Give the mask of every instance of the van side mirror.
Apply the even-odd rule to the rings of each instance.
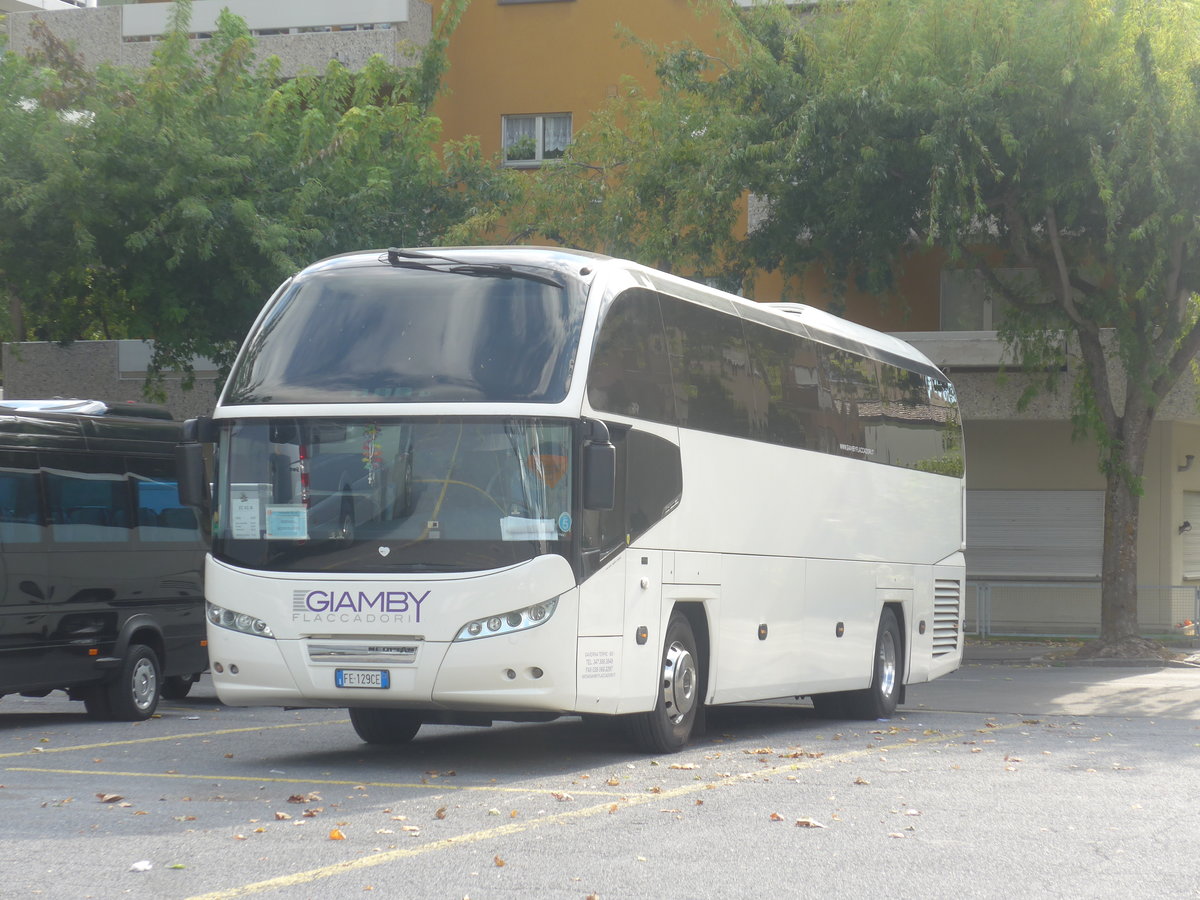
[[[605,424],[597,420],[585,421],[585,426],[588,430],[583,445],[583,508],[594,510],[612,510],[615,505],[616,479],[616,451]]]

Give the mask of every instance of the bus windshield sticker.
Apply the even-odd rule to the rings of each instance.
[[[559,531],[564,534],[570,533],[573,524],[571,515],[567,512],[563,512],[558,517],[557,522]]]
[[[308,536],[307,523],[307,508],[302,505],[273,505],[266,508],[266,538],[273,539],[307,540]]]
[[[507,516],[500,519],[502,541],[553,541],[558,540],[555,523],[553,519],[534,519],[515,516]]]
[[[262,537],[263,519],[261,497],[271,489],[269,484],[248,483],[250,484],[232,484],[231,489],[230,519],[231,535],[235,540],[258,540]]]

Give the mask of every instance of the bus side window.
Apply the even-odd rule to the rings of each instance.
[[[612,428],[610,432],[610,438],[616,450],[615,501],[612,510],[583,510],[582,542],[585,572],[589,574],[595,571],[616,551],[626,546],[626,532],[627,431],[623,428]]]

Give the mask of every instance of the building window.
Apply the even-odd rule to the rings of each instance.
[[[572,134],[572,115],[568,114],[513,115],[503,116],[503,147],[505,164],[512,166],[536,166],[545,161],[562,158]]]
[[[940,326],[942,331],[996,331],[1009,301],[975,269],[948,269],[942,270],[940,289]],[[998,281],[1008,289],[1030,299],[1046,294],[1035,269],[1025,268],[997,268],[992,270]]]

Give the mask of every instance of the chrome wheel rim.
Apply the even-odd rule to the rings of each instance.
[[[695,705],[699,679],[695,659],[689,650],[680,641],[675,641],[669,646],[665,655],[663,677],[663,704],[666,715],[671,723],[678,724],[689,714]]]
[[[886,698],[891,696],[895,688],[897,673],[897,650],[893,634],[889,631],[884,631],[881,636],[878,659],[879,663],[880,695]]]
[[[157,680],[153,665],[150,660],[143,657],[136,662],[132,674],[131,686],[133,703],[137,709],[144,711],[151,707],[157,694],[158,689]]]

